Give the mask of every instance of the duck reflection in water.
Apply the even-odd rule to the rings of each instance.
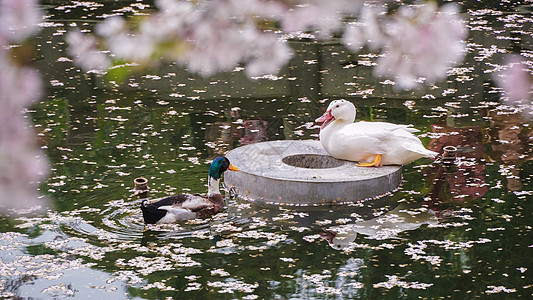
[[[210,146],[204,149],[211,154],[215,153],[220,154],[232,149],[236,143],[241,146],[270,140],[283,138],[283,133],[280,128],[281,118],[271,118],[259,117],[252,119],[244,119],[245,117],[241,117],[239,113],[240,109],[233,108],[227,117],[228,121],[218,121],[206,126],[204,139]]]
[[[423,207],[417,207],[411,208],[408,204],[401,203],[394,209],[382,215],[375,218],[351,224],[348,224],[324,230],[320,235],[333,249],[340,250],[347,248],[354,242],[358,234],[363,235],[368,239],[382,240],[398,238],[399,234],[405,231],[415,230],[426,224],[437,224],[438,222],[434,212]]]

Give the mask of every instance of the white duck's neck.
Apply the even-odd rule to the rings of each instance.
[[[328,143],[329,139],[332,135],[343,127],[351,123],[343,119],[336,119],[327,126],[325,128],[321,129],[319,134],[320,138],[320,140],[326,142],[324,143]]]
[[[219,187],[220,183],[220,179],[214,179],[213,177],[209,176],[208,177],[208,196],[211,196],[217,194],[221,194]]]
[[[323,129],[321,129],[319,134],[320,142],[323,147],[330,155],[334,156],[338,154],[337,152],[341,150],[337,145],[338,142],[337,133],[350,123],[343,119],[336,119]]]
[[[353,123],[353,120],[340,119],[336,119],[329,125],[333,125],[335,127],[341,126],[345,126],[349,124]]]

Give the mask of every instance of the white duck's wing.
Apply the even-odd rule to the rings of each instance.
[[[388,132],[387,131],[374,128],[371,130],[357,126],[353,123],[343,128],[336,133],[334,138],[329,141],[330,143],[328,150],[332,156],[339,158],[353,161],[366,162],[374,159],[377,154],[383,154],[386,150],[383,140],[387,137]]]
[[[419,138],[411,133],[407,132],[403,130],[394,130],[390,137],[392,146],[402,147],[404,149],[411,152],[417,153],[423,156],[428,157],[435,157],[438,153],[432,151],[425,148]]]
[[[360,122],[352,123],[360,129],[357,130],[384,130],[388,131],[395,130],[400,130],[411,133],[415,132],[419,132],[419,130],[415,128],[411,125],[396,124],[385,122],[376,122],[358,121]]]
[[[379,145],[373,145],[374,149],[379,149],[382,151],[375,153],[379,154],[383,154],[383,164],[394,164],[399,165],[408,163],[422,157],[435,157],[438,153],[426,149],[418,137],[406,129],[405,125],[397,126],[395,124],[380,122],[376,126],[372,126],[372,122],[357,122],[355,126],[359,132],[365,132],[365,135],[369,137],[366,142],[367,143],[373,138],[379,139]]]
[[[393,165],[403,165],[423,157],[435,157],[437,153],[426,149],[418,138],[411,133],[403,130],[394,130],[382,141],[387,151],[383,156],[382,164]]]
[[[400,136],[408,138],[414,136],[402,127],[395,126],[395,124],[380,122],[356,122],[348,125],[338,132],[342,139],[351,139],[354,143],[353,139],[357,139],[363,143],[373,148],[383,147],[382,143],[394,136]]]

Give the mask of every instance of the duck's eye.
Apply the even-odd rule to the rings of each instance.
[[[339,108],[339,105],[336,105],[336,108]]]

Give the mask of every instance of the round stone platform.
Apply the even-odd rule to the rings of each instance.
[[[224,181],[227,186],[234,186],[239,196],[247,200],[275,204],[298,205],[317,205],[350,203],[382,196],[396,189],[401,184],[401,166],[386,166],[377,168],[369,167],[357,167],[355,162],[336,159],[328,155],[321,145],[319,141],[309,140],[284,140],[258,143],[244,146],[229,151],[226,156],[241,172],[226,172]]]

